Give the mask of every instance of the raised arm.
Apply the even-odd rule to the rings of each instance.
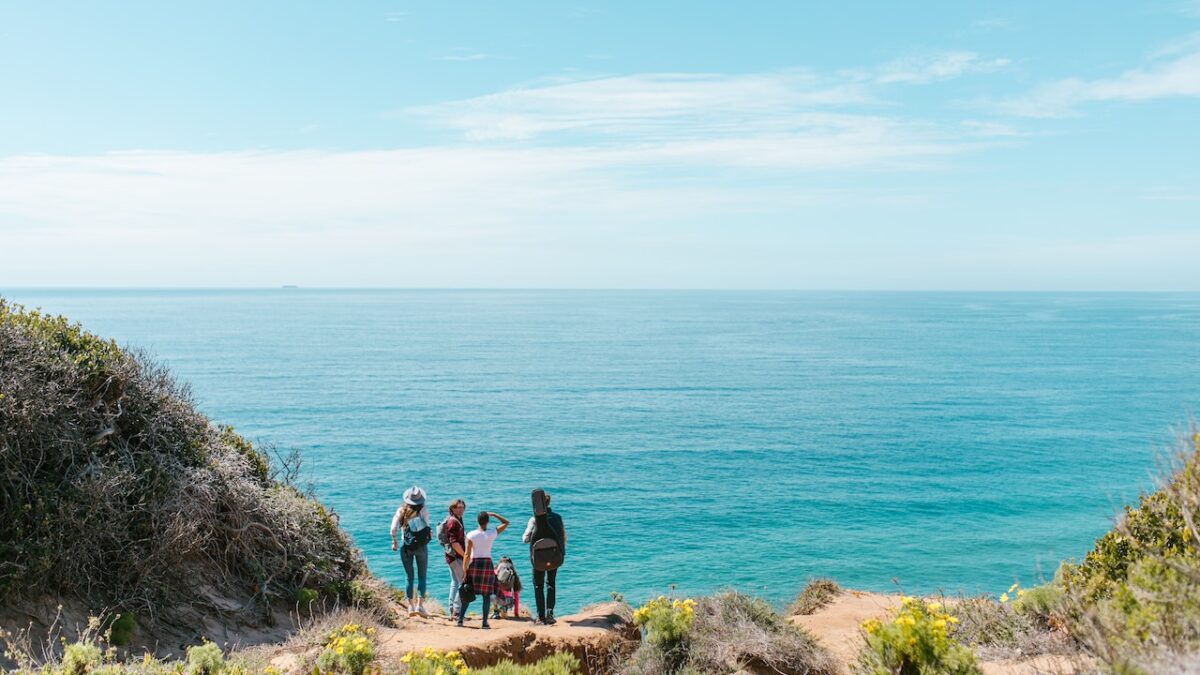
[[[506,530],[509,524],[509,520],[508,520],[499,514],[490,512],[489,513],[490,516],[495,518],[502,523],[497,527],[497,535],[501,533]]]

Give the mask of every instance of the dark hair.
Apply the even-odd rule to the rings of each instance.
[[[477,516],[477,521],[480,527],[486,528],[489,521],[489,514],[485,511],[481,511]]]

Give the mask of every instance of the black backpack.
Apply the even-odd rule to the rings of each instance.
[[[402,534],[404,547],[410,549],[426,545],[432,540],[432,531],[428,524],[421,529],[414,532],[409,526],[412,522],[411,520],[404,526]]]

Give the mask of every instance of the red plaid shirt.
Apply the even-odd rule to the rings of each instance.
[[[448,538],[451,544],[456,543],[465,551],[466,544],[465,531],[463,525],[457,518],[450,516],[444,526],[444,531],[447,532]],[[444,557],[447,564],[451,564],[456,560],[461,560],[462,556],[455,552],[452,547],[451,550],[445,553]]]

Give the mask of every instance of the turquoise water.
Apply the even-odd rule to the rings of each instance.
[[[372,569],[395,583],[404,579],[398,556],[389,551],[388,521],[406,484],[419,483],[430,492],[437,512],[451,497],[525,521],[531,486],[550,490],[571,534],[570,556],[560,578],[560,612],[621,592],[635,600],[675,585],[686,594],[733,586],[783,601],[811,576],[827,575],[864,589],[950,590],[993,591],[1052,572],[1057,559],[1081,555],[1107,526],[1116,507],[1147,484],[1158,457],[1200,401],[1200,295],[706,292],[328,291],[81,291],[0,289],[11,300],[69,315],[94,331],[152,351],[192,386],[203,411],[257,439],[303,450],[309,477],[365,551]],[[495,552],[523,560],[518,531],[499,538]],[[432,565],[432,587],[440,596],[448,582],[443,565]]]

